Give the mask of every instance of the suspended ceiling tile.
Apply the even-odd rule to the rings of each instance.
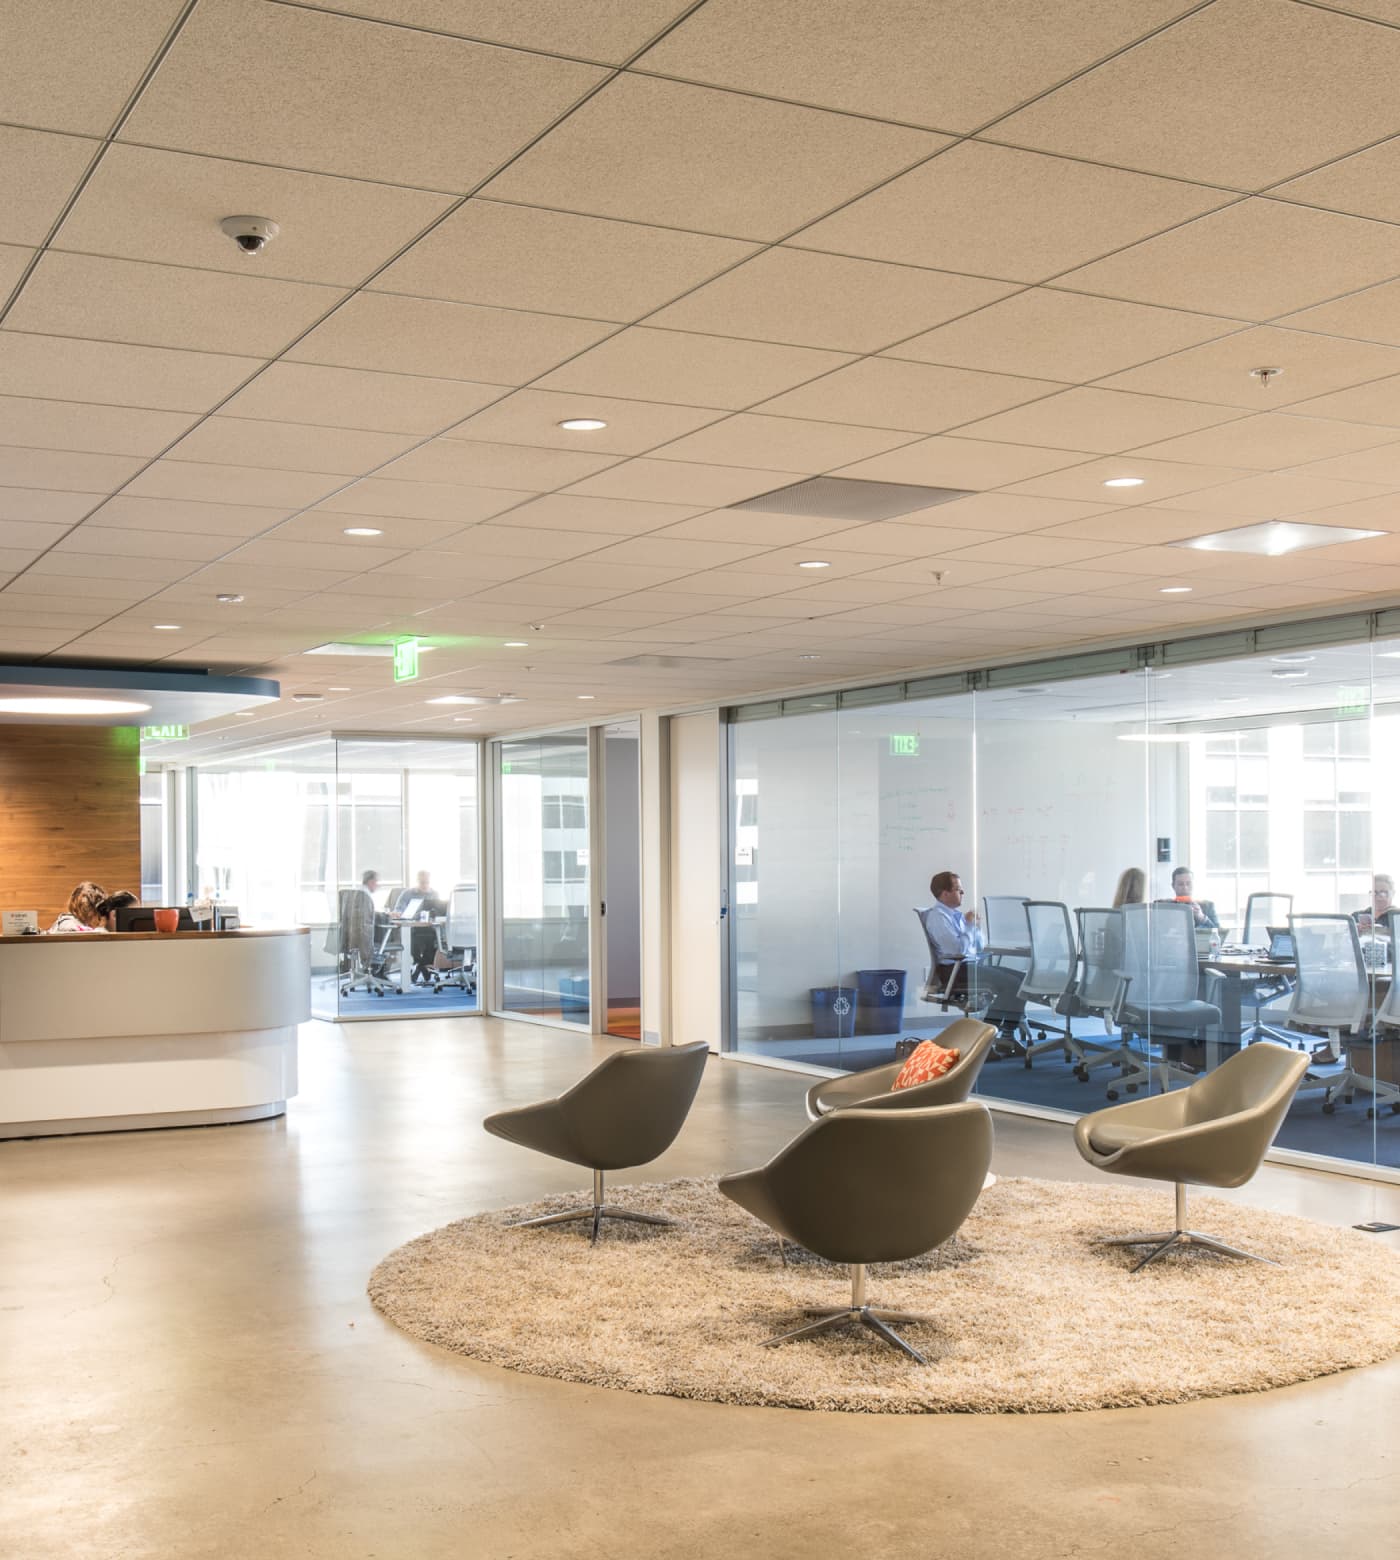
[[[740,238],[774,240],[947,144],[947,138],[901,127],[635,75],[617,77],[484,188],[487,197]]]
[[[474,526],[443,542],[444,549],[479,559],[496,558],[522,558],[540,563],[573,558],[623,539],[619,534],[547,529],[543,527],[510,524],[513,514],[497,522]]]
[[[68,527],[62,524],[48,524],[36,521],[0,520],[0,547],[8,549],[41,550],[57,542],[65,535]]]
[[[1255,197],[1245,200],[1059,278],[1063,287],[1170,307],[1199,310],[1252,321],[1265,321],[1390,278],[1400,272],[1400,228]]]
[[[1012,291],[1014,284],[779,246],[762,253],[659,312],[648,322],[658,326],[860,353],[876,351],[928,327],[988,304]]]
[[[527,607],[550,607],[569,608],[587,606],[606,599],[616,593],[607,589],[570,587],[555,585],[536,585],[527,580],[502,583],[475,594],[472,599],[485,604],[515,604]]]
[[[509,45],[609,63],[621,63],[686,9],[688,0],[598,0],[583,9],[573,0],[475,0],[465,7],[460,0],[337,0],[323,9]]]
[[[1379,483],[1349,482],[1297,475],[1267,474],[1243,478],[1199,491],[1180,494],[1171,501],[1178,509],[1263,519],[1293,516],[1317,508],[1383,497],[1388,489]]]
[[[840,468],[836,475],[883,481],[921,483],[978,490],[990,489],[1064,467],[1076,466],[1089,459],[1087,452],[1019,446],[956,436],[921,439],[896,450]]]
[[[1036,566],[1071,568],[1077,563],[1111,553],[1127,543],[1117,544],[1100,540],[1047,537],[1037,534],[1023,534],[980,542],[951,552],[950,561],[955,564],[960,561],[1018,564],[1023,567]]]
[[[519,390],[451,430],[453,438],[476,439],[537,447],[638,455],[723,417],[719,409],[654,403],[589,394],[584,401],[578,393]],[[582,432],[560,428],[561,421],[587,415],[606,422],[605,429]]]
[[[170,452],[169,458],[292,471],[314,470],[357,476],[376,467],[413,445],[414,435],[398,435],[316,426],[292,422],[257,421],[216,416],[205,419]]]
[[[1116,0],[1098,0],[1066,10],[1022,0],[974,10],[952,0],[927,0],[922,4],[845,4],[838,0],[768,0],[759,8],[737,0],[711,0],[642,56],[637,68],[845,111],[952,130],[969,131],[1191,8],[1182,0],[1126,5]]]
[[[178,438],[192,423],[192,415],[53,400],[0,396],[0,427],[10,444],[115,455],[153,455]]]
[[[5,331],[0,331],[0,393],[63,401],[83,401],[156,410],[203,412],[222,399],[262,365],[258,359]]]
[[[122,554],[77,552],[52,549],[33,564],[31,572],[38,576],[89,577],[118,581],[124,586],[132,582],[148,582],[151,587],[177,579],[189,573],[192,566],[191,560],[158,555],[131,556]]]
[[[0,298],[7,297],[18,282],[35,253],[34,249],[18,246],[0,244]]]
[[[490,517],[519,504],[525,495],[518,491],[468,487],[423,481],[411,482],[373,477],[362,479],[318,505],[320,512],[371,517],[379,515],[453,522],[463,525]]]
[[[387,467],[382,475],[392,479],[458,483],[543,493],[577,482],[616,464],[617,456],[447,438],[438,438],[408,453]]]
[[[510,559],[474,553],[451,552],[439,549],[421,549],[381,563],[365,580],[378,580],[378,590],[385,590],[387,580],[393,580],[394,589],[417,581],[437,596],[457,595],[464,585],[509,580],[535,571],[545,560]]]
[[[107,499],[86,522],[89,527],[147,529],[155,531],[176,532],[244,537],[261,533],[286,517],[292,506],[264,506],[163,497],[135,496],[125,493]],[[222,483],[216,478],[209,486],[215,491],[221,490]]]
[[[797,246],[1013,281],[1038,282],[1223,205],[1230,197],[1223,192],[978,142],[964,142],[806,229],[792,241]]]
[[[1297,403],[1292,409],[1300,415],[1315,416],[1396,428],[1400,426],[1400,374],[1387,377]],[[1392,350],[1372,347],[1371,351]]]
[[[306,543],[263,537],[241,544],[226,560],[230,565],[285,566],[292,569],[328,570],[347,575],[386,564],[396,556],[396,549],[360,539],[343,537],[334,543]]]
[[[757,517],[752,511],[734,512],[722,509],[712,513],[695,516],[652,534],[665,539],[689,539],[705,541],[744,542],[758,533],[769,546],[787,546],[842,531],[849,523],[845,521],[781,514],[763,514]]]
[[[45,597],[60,611],[67,605],[66,597],[85,597],[94,601],[132,604],[148,593],[139,583],[128,579],[119,580],[98,576],[83,576],[60,579],[52,575],[38,574],[31,570],[11,580],[5,588],[7,592],[28,597]]]
[[[656,530],[698,513],[703,506],[671,504],[557,494],[535,499],[514,509],[498,523],[527,528],[536,526],[559,531],[590,532],[637,535]]]
[[[889,557],[921,558],[953,551],[958,548],[975,545],[986,538],[981,530],[958,525],[952,518],[939,527],[904,524],[896,521],[872,523],[823,537],[819,545],[822,557],[834,553],[844,555],[855,554],[867,557],[872,564],[882,562]]]
[[[50,251],[43,255],[6,319],[9,329],[255,357],[273,356],[341,299],[341,290],[311,284]]]
[[[610,597],[654,586],[668,584],[693,572],[690,564],[648,565],[620,563],[611,557],[601,561],[591,557],[549,566],[539,570],[530,577],[538,584],[572,584],[588,588],[608,588]],[[626,615],[634,619],[650,617],[652,621],[664,621],[677,614],[640,612],[634,609]],[[617,626],[634,626],[627,622]]]
[[[202,500],[225,504],[262,506],[276,508],[295,508],[314,503],[345,484],[345,475],[332,473],[267,470],[220,464],[204,464],[187,461],[161,460],[148,467],[129,483],[126,492],[131,497]]]
[[[1304,450],[1283,458],[1298,462],[1288,469],[1292,475],[1337,480],[1345,482],[1377,483],[1393,488],[1400,488],[1400,444],[1390,438],[1392,430],[1373,429],[1379,436],[1370,447],[1343,454],[1326,455],[1322,453],[1310,459]],[[1365,503],[1365,512],[1371,514],[1396,507],[1390,499],[1383,498]],[[1363,506],[1352,506],[1361,514]]]
[[[145,530],[125,527],[82,525],[69,532],[54,548],[57,554],[118,556],[141,559],[206,562],[219,557],[239,546],[244,539],[237,535],[197,532],[172,533],[164,530]]]
[[[130,479],[144,464],[144,459],[102,454],[5,446],[0,446],[0,487],[21,487],[93,494],[110,493]]]
[[[970,531],[995,531],[1013,533],[1037,530],[1047,526],[1112,510],[1116,506],[1101,502],[1076,502],[1050,497],[1014,495],[1004,492],[987,492],[899,517],[895,523],[908,528],[960,528]]]
[[[851,361],[847,354],[632,326],[542,378],[542,389],[624,396],[682,404],[698,404],[737,410]]]
[[[183,0],[106,0],[96,8],[84,0],[46,0],[41,4],[15,4],[6,7],[5,68],[0,74],[0,120],[94,135],[106,134],[183,5]]]
[[[1400,222],[1400,197],[1397,193],[1397,182],[1400,178],[1400,137],[1394,137],[1378,145],[1332,163],[1300,178],[1283,184],[1270,191],[1273,196],[1327,209],[1390,222]]]
[[[655,458],[782,470],[815,475],[911,442],[910,433],[790,418],[738,413],[654,450]]]
[[[702,234],[475,199],[450,216],[372,282],[376,291],[621,322],[640,317],[754,253],[755,245]]]
[[[1142,446],[1156,440],[1231,421],[1243,415],[1234,408],[1091,388],[1071,388],[1062,393],[981,421],[967,423],[966,430],[973,437],[1058,448],[1083,448],[1108,454]],[[1165,450],[1153,450],[1162,458],[1172,458]]]
[[[511,385],[526,382],[606,336],[614,327],[600,322],[360,292],[287,353],[293,361]]]
[[[564,497],[574,494],[591,497],[633,499],[698,507],[725,506],[790,484],[802,476],[796,472],[637,458],[575,484]]]
[[[0,125],[0,240],[13,245],[41,245],[100,144],[92,140]]]
[[[764,403],[760,409],[764,414],[802,417],[931,433],[1054,393],[1063,387],[1055,382],[973,372],[881,358],[867,358]]]
[[[1383,444],[1393,435],[1386,429],[1279,413],[1262,413],[1220,426],[1145,445],[1142,452],[1158,459],[1224,464],[1268,470],[1303,463]]]
[[[748,559],[765,546],[757,527],[754,537],[747,543],[736,543],[670,539],[653,536],[632,537],[592,554],[590,560],[597,565],[611,562],[685,570],[702,570],[720,568]]]
[[[1167,544],[1217,529],[1231,528],[1226,521],[1207,520],[1199,513],[1164,507],[1147,506],[1071,521],[1048,529],[1043,533],[1047,536],[1132,543],[1145,546]],[[1234,518],[1234,525],[1250,524],[1249,518],[1240,516]]]
[[[1103,381],[1101,387],[1185,398],[1241,407],[1252,412],[1276,410],[1285,407],[1301,410],[1297,403],[1400,371],[1400,349],[1271,327],[1257,327],[1159,359]],[[1252,377],[1251,370],[1261,366],[1281,367],[1284,371],[1266,383]],[[1319,406],[1316,416],[1338,415]]]
[[[1007,491],[1067,499],[1095,500],[1121,507],[1157,504],[1180,495],[1228,483],[1247,475],[1242,468],[1196,465],[1153,460],[1138,456],[1118,457],[1089,461],[1085,464],[1034,477],[1013,486]],[[1128,488],[1108,488],[1106,482],[1128,477],[1140,478],[1142,486]]]
[[[506,386],[280,361],[268,365],[255,380],[220,408],[220,416],[306,423],[339,428],[368,429],[388,433],[433,434],[466,418],[509,392]],[[0,379],[3,383],[4,337],[0,334]]]
[[[595,67],[255,0],[223,0],[198,6],[122,129],[123,140],[358,178],[464,193],[544,128],[606,74]]]
[[[1380,284],[1287,317],[1279,323],[1293,328],[1400,346],[1400,280]]]
[[[965,368],[1083,382],[1219,337],[1236,328],[1235,322],[1190,313],[1035,287],[891,348],[892,356]]]

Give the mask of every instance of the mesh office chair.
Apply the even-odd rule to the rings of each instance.
[[[338,987],[341,997],[360,989],[379,997],[396,989],[384,980],[385,969],[382,957],[375,950],[375,909],[371,895],[363,886],[339,890],[338,947]]]
[[[444,943],[448,956],[447,968],[434,970],[433,991],[440,992],[451,986],[474,993],[477,988],[476,970],[478,940],[477,885],[456,885],[451,892],[444,929]]]
[[[920,1000],[937,1004],[944,1012],[953,1007],[967,1014],[993,1009],[999,996],[984,983],[979,985],[977,970],[1000,960],[987,958],[988,950],[984,947],[982,959],[977,961],[958,959],[948,963],[943,962],[929,930],[928,919],[933,907],[914,907],[914,911],[926,941],[929,958],[929,974]],[[989,1019],[1002,1030],[999,1044],[1014,1047],[1017,1054],[1024,1054],[1026,1033],[1023,1018],[1005,1013]],[[1016,900],[1023,913],[1024,901]],[[1029,931],[1025,935],[1029,946]]]
[[[1296,982],[1283,1029],[1271,1029],[1272,1036],[1312,1055],[1308,1075],[1299,1092],[1323,1092],[1323,1113],[1332,1114],[1339,1096],[1350,1104],[1355,1087],[1346,1053],[1353,1042],[1370,1045],[1371,978],[1364,959],[1355,922],[1349,915],[1338,913],[1307,913],[1290,916],[1297,964]]]
[[[1348,1048],[1348,1084],[1351,1091],[1357,1089],[1372,1095],[1374,1103],[1368,1110],[1368,1117],[1373,1117],[1382,1102],[1388,1103],[1391,1113],[1400,1113],[1400,1041],[1385,1031],[1400,1029],[1400,981],[1396,980],[1395,939],[1400,930],[1400,912],[1390,910],[1383,918],[1390,940],[1389,982],[1383,999],[1375,1011],[1373,1033],[1370,1045],[1354,1040]]]
[[[1171,901],[1123,906],[1123,973],[1128,985],[1117,1018],[1126,1045],[1136,1036],[1144,1043],[1135,1056],[1135,1067],[1106,1092],[1110,1100],[1116,1099],[1119,1086],[1130,1093],[1155,1079],[1164,1093],[1172,1082],[1192,1082],[1198,1072],[1171,1059],[1171,1053],[1190,1043],[1204,1041],[1208,1029],[1220,1026],[1220,1009],[1197,998],[1200,980],[1192,906]]]
[[[957,960],[950,964],[940,963],[940,957],[929,931],[927,919],[931,907],[914,907],[913,911],[925,938],[929,959],[929,973],[921,997],[923,1001],[935,1003],[944,1011],[953,1006],[966,1014],[974,999],[973,994],[959,985],[959,976],[965,968],[966,961]]]
[[[1124,938],[1122,911],[1110,908],[1078,908],[1075,913],[1079,931],[1080,971],[1069,1003],[1073,1016],[1101,1019],[1106,1036],[1114,1036],[1116,1019],[1128,986],[1122,969]],[[1077,1057],[1074,1072],[1081,1082],[1088,1082],[1090,1069],[1105,1064],[1136,1068],[1138,1057],[1121,1043],[1093,1043],[1076,1036]]]
[[[1047,1007],[1052,1014],[1063,1014],[1077,975],[1078,953],[1069,909],[1061,902],[1026,901],[1024,907],[1030,938],[1030,956],[1019,994],[1028,1002]],[[1063,1024],[1057,1024],[1051,1019],[1031,1018],[1027,1022],[1039,1037],[1036,1043],[1027,1043],[1024,1058],[1026,1068],[1031,1067],[1034,1057],[1046,1051],[1061,1050],[1067,1063],[1081,1058],[1067,1015]]]
[[[1291,894],[1257,892],[1248,895],[1241,942],[1244,947],[1254,949],[1268,948],[1269,943],[1269,926],[1285,926],[1292,912],[1293,898]]]

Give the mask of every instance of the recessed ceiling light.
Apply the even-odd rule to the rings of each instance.
[[[824,569],[831,566],[828,561],[814,560],[805,561],[799,562],[797,566],[803,569]]]
[[[1173,594],[1192,593],[1193,587],[1181,585],[1160,588],[1159,593],[1166,594]]]
[[[0,713],[30,715],[109,715],[146,713],[152,708],[148,703],[102,698],[58,696],[21,697],[0,698]]]
[[[601,419],[586,417],[565,419],[557,425],[562,429],[569,431],[597,431],[607,427],[607,423]]]
[[[1145,479],[1134,477],[1117,477],[1103,481],[1104,486],[1110,488],[1129,488],[1144,485]]]
[[[589,694],[584,694],[576,696],[579,700],[593,700],[596,696]]]
[[[155,631],[179,631],[183,625],[172,623],[157,623],[152,626]]]
[[[432,705],[475,705],[489,702],[486,698],[479,696],[449,694],[429,698],[425,702]]]
[[[528,642],[522,641],[505,641],[503,647],[510,648],[522,648],[528,646]]]
[[[798,658],[805,660],[815,660],[821,658],[819,654],[813,653],[801,653]]]
[[[235,711],[234,714],[239,718],[253,718],[255,712],[246,710]]]
[[[1310,654],[1285,654],[1269,657],[1273,663],[1283,665],[1300,665],[1312,662],[1316,658]]]
[[[243,595],[235,593],[221,593],[216,596],[216,601],[220,604],[239,604],[243,603],[245,599]]]
[[[1272,671],[1272,678],[1282,680],[1293,680],[1305,678],[1308,674],[1306,670],[1297,670],[1281,669]]]
[[[352,690],[347,686],[338,685],[331,685],[327,691],[340,693],[341,692],[348,692]]]
[[[343,534],[352,537],[376,537],[383,534],[382,529],[370,527],[350,527],[344,529]]]
[[[1240,553],[1264,556],[1280,556],[1301,549],[1370,539],[1385,534],[1380,531],[1274,520],[1175,542],[1168,545],[1208,551]]]
[[[475,717],[458,715],[458,716],[453,717],[455,723],[474,723]]]

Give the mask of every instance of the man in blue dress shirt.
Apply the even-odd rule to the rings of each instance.
[[[1024,972],[992,963],[983,958],[985,943],[975,910],[963,911],[964,890],[958,873],[941,870],[929,882],[934,902],[922,915],[936,963],[936,985],[946,987],[949,972],[957,965],[957,972],[951,989],[954,996],[970,995],[970,1008],[984,1007],[987,1022],[998,1024],[1005,1036],[1014,1037],[1016,1025],[1024,1011],[1024,1000],[1017,995]]]

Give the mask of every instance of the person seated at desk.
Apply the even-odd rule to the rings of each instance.
[[[1193,874],[1188,867],[1176,867],[1172,875],[1172,895],[1179,902],[1185,902],[1191,904],[1194,923],[1197,929],[1210,929],[1219,930],[1220,925],[1213,902],[1195,899]]]
[[[1145,902],[1147,879],[1145,871],[1141,868],[1131,867],[1123,870],[1119,878],[1112,901],[1112,909],[1119,909],[1128,904],[1139,904]]]
[[[985,942],[975,911],[962,911],[964,890],[958,873],[943,870],[932,877],[929,888],[935,902],[923,913],[925,928],[936,959],[936,980],[945,987],[950,969],[958,965],[950,994],[973,996],[989,993],[984,1019],[999,1026],[1004,1034],[1014,1036],[1016,1023],[1024,1011],[1024,1002],[1017,994],[1025,972],[983,961]]]
[[[1373,932],[1385,936],[1387,929],[1386,917],[1394,903],[1394,879],[1388,874],[1378,873],[1373,876],[1373,887],[1370,906],[1352,913],[1359,932]]]
[[[425,914],[434,919],[446,914],[446,903],[432,890],[429,871],[421,870],[417,873],[415,885],[401,890],[394,900],[393,913],[397,916],[409,915],[409,906],[415,907],[411,918],[415,919]],[[431,970],[439,947],[436,929],[432,925],[412,927],[410,942],[413,964],[412,979],[415,984],[432,984]]]
[[[49,934],[68,934],[107,933],[109,929],[101,908],[108,897],[105,890],[91,881],[83,881],[74,888],[69,897],[67,907],[47,930]]]
[[[115,932],[117,912],[130,906],[139,905],[140,901],[138,896],[128,891],[123,890],[104,897],[97,907],[97,912],[101,919],[103,928],[109,932]]]

